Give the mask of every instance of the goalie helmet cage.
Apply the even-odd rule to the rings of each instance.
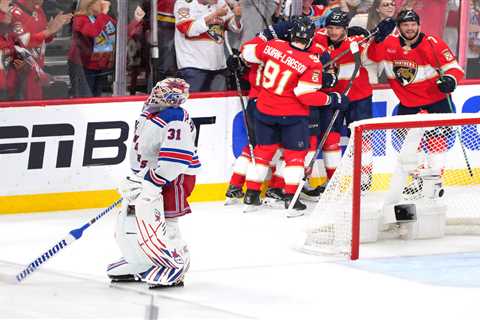
[[[374,242],[382,238],[390,239],[399,233],[398,227],[410,225],[409,233],[418,233],[415,239],[442,237],[445,234],[478,234],[480,223],[480,134],[478,130],[480,123],[480,115],[472,114],[418,114],[412,115],[370,119],[352,123],[350,127],[352,134],[340,164],[308,221],[308,227],[300,249],[305,252],[316,254],[343,254],[353,260],[358,259],[360,242]],[[385,210],[386,204],[396,204],[413,203],[417,205],[418,220],[413,223],[386,223]],[[433,184],[436,189],[428,188],[426,182],[415,185],[415,180],[430,179],[433,175],[441,185]],[[428,220],[430,211],[439,212],[440,220]],[[423,229],[435,229],[433,236],[428,231],[422,235]],[[434,226],[439,222],[446,227]],[[425,177],[421,173],[430,172]]]

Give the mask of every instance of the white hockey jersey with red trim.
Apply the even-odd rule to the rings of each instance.
[[[132,148],[130,154],[131,167],[134,172],[138,172],[145,168],[149,168],[144,177],[144,178],[158,186],[162,186],[174,180],[178,175],[182,174],[195,175],[201,165],[199,161],[195,145],[196,129],[194,124],[186,110],[180,107],[170,107],[156,112],[152,109],[147,107],[136,122]]]
[[[208,26],[205,22],[204,18],[226,4],[224,0],[218,0],[217,4],[211,5],[200,4],[197,0],[177,0],[174,9],[174,13],[176,21],[175,40],[175,46],[178,69],[190,67],[206,70],[220,70],[226,68],[226,61],[224,49],[224,44],[225,30],[229,30],[238,34],[241,30],[241,26],[237,26],[232,11],[222,18],[224,25],[214,25]]]
[[[457,82],[464,76],[464,72],[458,63],[454,54],[443,40],[434,36],[427,36],[420,33],[420,38],[411,48],[404,46],[403,40],[397,35],[390,35],[382,42],[378,44],[374,42],[370,43],[368,49],[364,51],[368,59],[381,64],[384,68],[386,74],[391,87],[399,99],[401,104],[407,107],[419,107],[423,105],[429,105],[445,99],[447,95],[440,91],[436,83],[439,77],[439,68],[446,74],[453,76]]]

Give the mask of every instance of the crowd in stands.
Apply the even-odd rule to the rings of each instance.
[[[128,28],[128,62],[125,67],[128,73],[128,93],[133,94],[145,92],[151,87],[153,77],[159,80],[169,76],[181,77],[191,84],[190,91],[221,91],[235,88],[235,80],[226,67],[226,56],[267,26],[300,11],[314,20],[317,27],[321,27],[329,13],[337,9],[348,12],[351,17],[350,26],[358,26],[371,30],[382,19],[393,16],[403,8],[413,8],[422,18],[421,30],[444,38],[452,49],[457,49],[459,18],[459,0],[298,0],[183,0],[158,0],[157,30],[159,59],[151,59],[150,0],[129,0],[129,22],[127,26],[117,25],[116,1],[94,0],[0,0],[0,100],[24,100],[54,98],[87,97],[111,95],[114,76],[116,30],[120,27]],[[480,0],[466,0],[471,3],[467,56],[467,78],[480,78]],[[382,70],[369,70],[372,83],[382,82]],[[295,8],[300,2],[302,8]]]

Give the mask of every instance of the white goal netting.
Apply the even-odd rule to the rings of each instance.
[[[363,242],[374,242],[386,238],[420,239],[442,237],[446,234],[480,234],[480,117],[473,114],[429,114],[371,119],[354,123],[351,128],[352,135],[341,162],[309,220],[302,250],[307,252],[345,254],[355,260],[358,256],[358,245]],[[407,219],[400,208],[406,206],[414,209],[407,212]]]

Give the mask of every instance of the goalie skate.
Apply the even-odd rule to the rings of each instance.
[[[180,287],[184,287],[184,283],[183,278],[182,279],[174,283],[169,285],[157,284],[153,284],[149,285],[149,289],[162,289],[171,288]]]

